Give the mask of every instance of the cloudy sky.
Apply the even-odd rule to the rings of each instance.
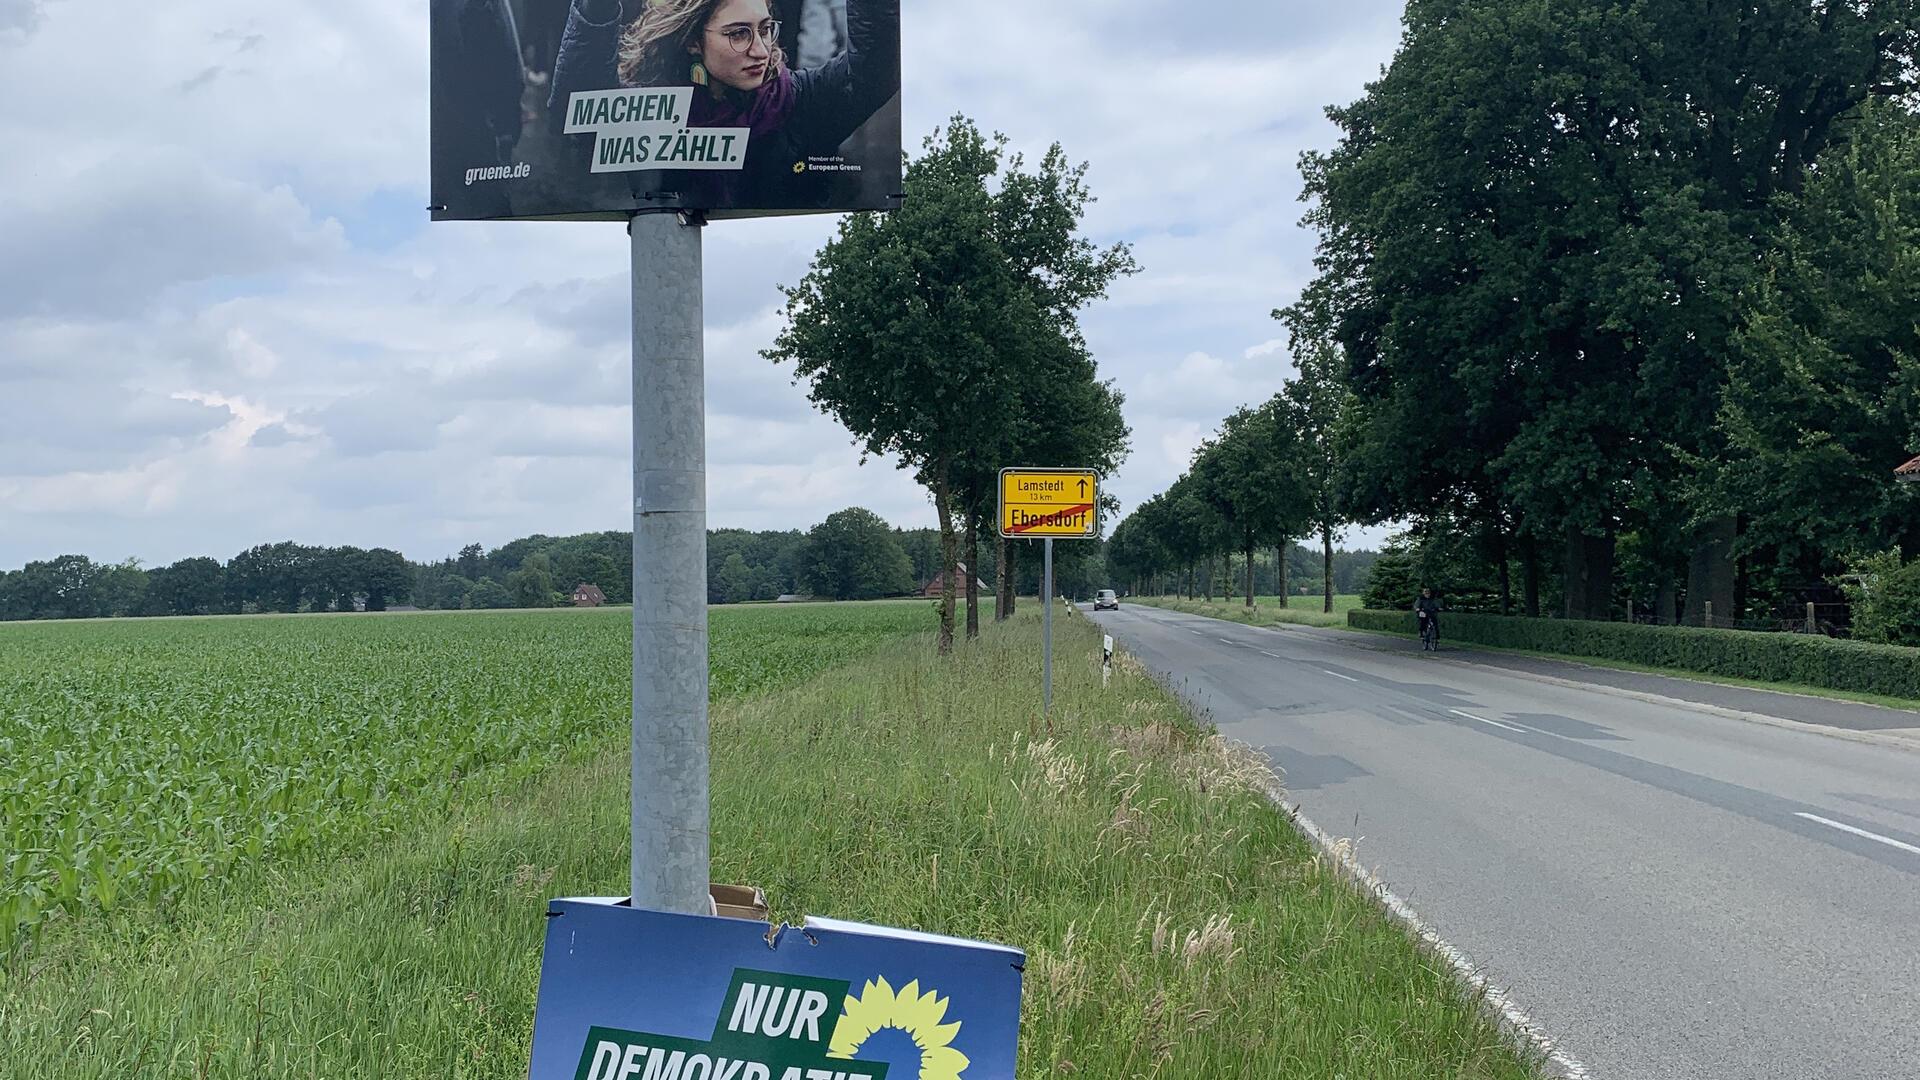
[[[618,224],[427,223],[427,0],[92,2],[88,0],[0,0],[0,267],[0,568],[65,552],[160,563],[278,540],[396,547],[421,560],[534,532],[560,533],[629,526],[626,237]],[[1056,139],[1091,168],[1093,236],[1132,243],[1144,269],[1084,318],[1097,361],[1127,394],[1134,452],[1111,486],[1128,508],[1166,486],[1223,414],[1277,391],[1293,368],[1271,308],[1290,302],[1311,273],[1312,237],[1299,227],[1297,155],[1333,141],[1322,107],[1354,98],[1392,54],[1401,0],[1227,0],[1204,7],[1165,0],[905,0],[905,119],[911,144],[958,110],[1034,154]],[[862,465],[849,437],[758,353],[778,329],[778,283],[795,281],[832,228],[832,218],[715,223],[706,234],[711,524],[804,529],[834,509],[862,504],[901,526],[933,523],[927,497],[888,461]]]

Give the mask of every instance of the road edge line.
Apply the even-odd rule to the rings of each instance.
[[[1304,839],[1329,859],[1347,881],[1356,886],[1390,918],[1412,932],[1421,945],[1448,965],[1457,983],[1489,1015],[1502,1035],[1520,1052],[1533,1055],[1555,1080],[1595,1080],[1585,1064],[1565,1051],[1502,990],[1493,983],[1464,952],[1445,940],[1406,902],[1356,860],[1353,855],[1303,813],[1298,805],[1289,805],[1275,765],[1264,751],[1255,751],[1277,771],[1260,793]],[[1123,650],[1149,679],[1175,700],[1194,723],[1219,735],[1218,727],[1200,714],[1200,710],[1164,676],[1123,645]]]
[[[1502,989],[1496,986],[1465,953],[1447,941],[1406,902],[1356,860],[1353,854],[1306,816],[1299,806],[1287,804],[1283,787],[1275,782],[1262,792],[1290,823],[1341,871],[1342,876],[1361,888],[1389,917],[1411,930],[1425,947],[1444,961],[1451,969],[1457,982],[1487,1010],[1503,1034],[1524,1050],[1539,1055],[1551,1075],[1562,1080],[1593,1080],[1593,1075],[1586,1065],[1563,1049]]]

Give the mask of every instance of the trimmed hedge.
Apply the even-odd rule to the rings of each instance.
[[[1786,683],[1907,699],[1920,699],[1920,649],[1840,640],[1810,635],[1503,616],[1447,612],[1442,617],[1443,640],[1602,659],[1750,680]],[[1407,634],[1417,633],[1412,612],[1355,610],[1348,613],[1352,628]]]

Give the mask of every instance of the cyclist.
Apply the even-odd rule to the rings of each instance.
[[[1432,588],[1423,588],[1420,596],[1415,605],[1415,611],[1420,631],[1420,635],[1424,651],[1437,651],[1439,618],[1442,604],[1434,597]]]

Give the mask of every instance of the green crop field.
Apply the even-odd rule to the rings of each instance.
[[[0,626],[0,962],[49,921],[69,921],[127,905],[162,908],[195,884],[244,864],[315,850],[337,852],[461,791],[513,783],[564,759],[624,747],[629,706],[630,612],[565,610],[546,612],[148,620]],[[933,623],[926,603],[716,609],[711,616],[712,690],[717,700],[793,683]]]
[[[186,621],[0,627],[0,718],[12,893],[31,898],[42,925],[0,958],[0,1075],[28,1080],[204,1077],[511,1080],[525,1075],[548,897],[617,891],[627,876],[627,614],[619,611]],[[1017,944],[1028,951],[1020,1075],[1530,1080],[1536,1074],[1436,960],[1312,850],[1268,801],[1273,778],[1258,755],[1199,727],[1171,696],[1123,654],[1108,686],[1100,676],[1098,628],[1086,619],[1057,620],[1054,712],[1040,716],[1039,613],[1031,609],[946,658],[935,655],[926,603],[714,610],[713,870],[716,880],[764,886],[782,919],[813,912]]]

